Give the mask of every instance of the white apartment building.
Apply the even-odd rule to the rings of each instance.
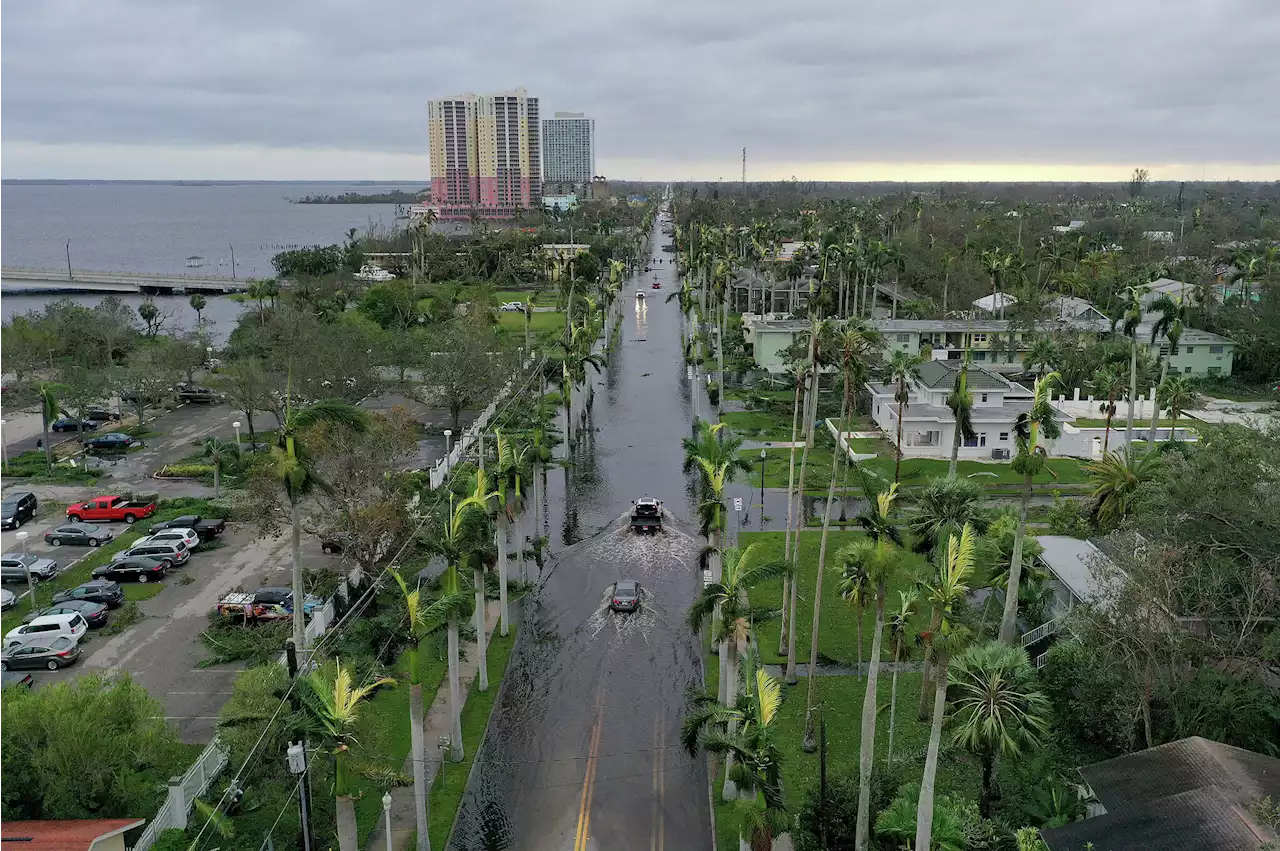
[[[557,111],[552,118],[544,119],[542,128],[543,180],[549,183],[560,183],[578,186],[589,186],[595,174],[595,121],[581,113]]]

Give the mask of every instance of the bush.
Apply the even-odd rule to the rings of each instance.
[[[1136,696],[1131,694],[1124,678],[1102,666],[1091,652],[1076,640],[1059,641],[1048,652],[1047,664],[1041,671],[1042,690],[1054,706],[1055,728],[1083,747],[1099,749],[1105,756],[1113,756],[1129,751],[1136,732]]]
[[[817,851],[822,847],[820,842],[822,822],[826,825],[826,848],[830,851],[852,851],[855,847],[855,834],[858,808],[859,782],[857,773],[842,773],[828,777],[826,801],[821,801],[818,787],[811,788],[807,791],[804,803],[797,815],[796,828],[792,833],[792,840],[797,851]]]
[[[211,478],[213,474],[213,466],[209,464],[172,464],[163,466],[156,472],[156,476],[164,478]]]
[[[1077,500],[1063,498],[1060,491],[1054,490],[1054,503],[1048,509],[1045,516],[1052,534],[1085,539],[1094,533],[1087,503]]]

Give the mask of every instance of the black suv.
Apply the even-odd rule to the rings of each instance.
[[[84,600],[102,603],[111,608],[118,608],[124,601],[124,592],[120,585],[115,581],[96,579],[80,585],[74,588],[59,592],[54,595],[51,602],[57,604],[71,600]]]
[[[6,495],[0,505],[0,526],[6,529],[17,528],[34,517],[38,508],[38,501],[34,494],[28,491],[14,491]]]

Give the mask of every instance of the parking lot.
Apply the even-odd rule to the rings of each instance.
[[[222,594],[236,587],[251,589],[263,585],[287,585],[291,582],[288,536],[255,541],[253,528],[245,524],[229,524],[216,549],[194,553],[188,562],[168,575],[159,594],[137,603],[143,620],[110,637],[93,631],[82,643],[83,653],[77,664],[57,672],[32,671],[36,686],[97,671],[126,671],[165,704],[165,718],[175,726],[184,741],[202,743],[212,739],[219,710],[229,696],[240,666],[197,667],[207,652],[199,637]],[[97,550],[86,547],[53,547],[42,542],[45,530],[64,519],[63,506],[42,499],[38,517],[21,528],[28,533],[26,551],[56,560],[61,570]],[[324,556],[315,538],[304,538],[303,567],[318,567],[334,562],[335,556]],[[15,531],[3,532],[4,552],[17,552]],[[129,528],[124,523],[108,524],[118,535]],[[26,591],[20,583],[5,586],[17,594]],[[20,600],[16,609],[22,610],[28,601]]]

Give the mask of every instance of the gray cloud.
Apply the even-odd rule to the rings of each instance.
[[[1279,161],[1280,115],[1273,102],[1280,83],[1280,5],[1273,0],[1083,0],[1068,4],[999,0],[941,3],[930,0],[839,0],[634,3],[627,0],[469,0],[463,3],[308,0],[50,0],[5,5],[1,59],[3,142],[92,145],[311,148],[426,156],[425,102],[435,96],[524,86],[541,98],[544,111],[581,109],[597,117],[600,160],[652,163],[654,172],[680,176],[688,163],[732,163],[744,144],[756,162],[1201,163],[1269,164]]]

